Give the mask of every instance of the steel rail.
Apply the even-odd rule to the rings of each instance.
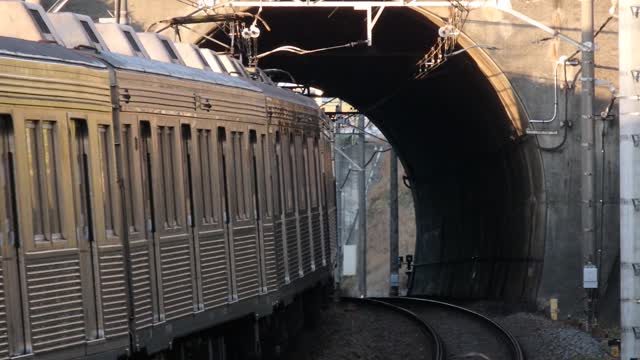
[[[365,298],[345,297],[341,297],[341,300],[347,302],[360,303],[372,305],[386,308],[399,313],[417,323],[421,327],[423,332],[429,339],[432,344],[432,360],[444,360],[446,355],[443,341],[434,329],[418,315],[406,309],[396,305],[385,302],[375,298]]]
[[[439,301],[421,298],[409,297],[397,297],[379,298],[375,297],[370,299],[391,304],[395,302],[405,302],[423,305],[424,304],[432,306],[437,306],[463,313],[479,319],[492,327],[498,332],[502,334],[507,340],[513,360],[525,360],[525,356],[519,343],[515,337],[510,332],[493,320],[482,314],[466,308],[456,305]]]

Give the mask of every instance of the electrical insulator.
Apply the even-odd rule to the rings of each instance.
[[[251,38],[257,38],[260,36],[261,32],[259,28],[255,25],[251,25],[249,28],[249,33]]]
[[[459,35],[459,31],[452,25],[450,23],[439,28],[438,33],[440,37],[444,38],[451,37]]]
[[[198,3],[199,8],[211,8],[215,6],[216,1],[214,0],[199,0]]]

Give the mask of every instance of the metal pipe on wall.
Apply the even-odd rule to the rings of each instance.
[[[393,150],[390,151],[390,195],[389,199],[390,217],[389,221],[390,233],[389,253],[390,269],[390,296],[398,296],[399,292],[399,264],[398,260],[399,252],[399,220],[398,197],[398,161],[396,152]]]
[[[583,0],[581,6],[581,18],[582,44],[585,48],[581,54],[582,73],[581,110],[581,212],[582,238],[582,258],[585,269],[583,277],[586,273],[586,266],[594,264],[594,256],[596,225],[596,211],[594,198],[595,194],[595,170],[596,155],[595,151],[594,84],[595,67],[594,62],[594,0]],[[593,313],[593,301],[594,289],[585,289],[587,293],[585,308],[587,314],[586,325],[587,330],[591,328]]]
[[[619,86],[620,90],[619,103],[620,134],[619,138],[620,160],[620,272],[621,284],[620,288],[621,314],[620,324],[621,330],[621,360],[640,357],[640,340],[636,335],[640,326],[640,305],[636,299],[640,299],[640,287],[638,274],[640,261],[639,225],[640,217],[640,180],[636,174],[640,171],[640,101],[633,97],[640,94],[640,82],[633,77],[640,68],[640,46],[638,42],[640,35],[640,19],[635,16],[632,6],[638,5],[635,0],[620,0],[618,5],[619,37]]]
[[[550,123],[556,120],[558,113],[559,102],[558,101],[558,69],[561,61],[556,61],[554,68],[554,96],[553,111],[553,115],[548,119],[530,119],[529,122],[532,123]]]

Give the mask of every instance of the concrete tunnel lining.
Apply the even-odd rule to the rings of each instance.
[[[543,165],[535,138],[525,136],[526,113],[506,77],[482,50],[474,49],[452,58],[422,81],[409,80],[416,69],[415,64],[435,42],[440,19],[427,11],[395,8],[385,10],[374,30],[372,48],[361,47],[300,56],[279,53],[261,60],[261,68],[277,67],[289,71],[299,82],[323,89],[326,95],[340,97],[365,113],[387,137],[396,150],[410,178],[416,210],[417,234],[415,261],[417,265],[411,286],[411,293],[448,298],[495,298],[513,300],[535,301],[542,273],[546,219]],[[363,12],[346,9],[264,9],[262,16],[272,28],[271,32],[263,31],[259,44],[261,52],[284,45],[293,45],[308,49],[338,45],[366,38]],[[474,43],[463,35],[459,41],[464,48]]]

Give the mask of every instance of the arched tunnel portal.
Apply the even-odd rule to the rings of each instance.
[[[299,82],[323,89],[326,95],[344,99],[366,114],[392,143],[405,167],[412,188],[416,210],[417,234],[414,275],[410,289],[411,293],[448,298],[493,298],[517,301],[535,301],[544,258],[545,214],[543,165],[534,139],[525,135],[526,116],[506,77],[483,51],[477,48],[453,57],[423,80],[412,80],[417,62],[436,41],[440,19],[425,11],[406,8],[388,8],[382,14],[373,32],[373,46],[342,49],[299,56],[285,53],[274,54],[261,60],[261,68],[279,68],[290,72]],[[272,28],[271,32],[263,31],[259,43],[262,52],[284,45],[293,45],[306,49],[321,48],[366,39],[365,12],[346,8],[280,9],[264,9],[262,16]],[[471,40],[462,36],[460,42],[463,47],[471,46]]]

